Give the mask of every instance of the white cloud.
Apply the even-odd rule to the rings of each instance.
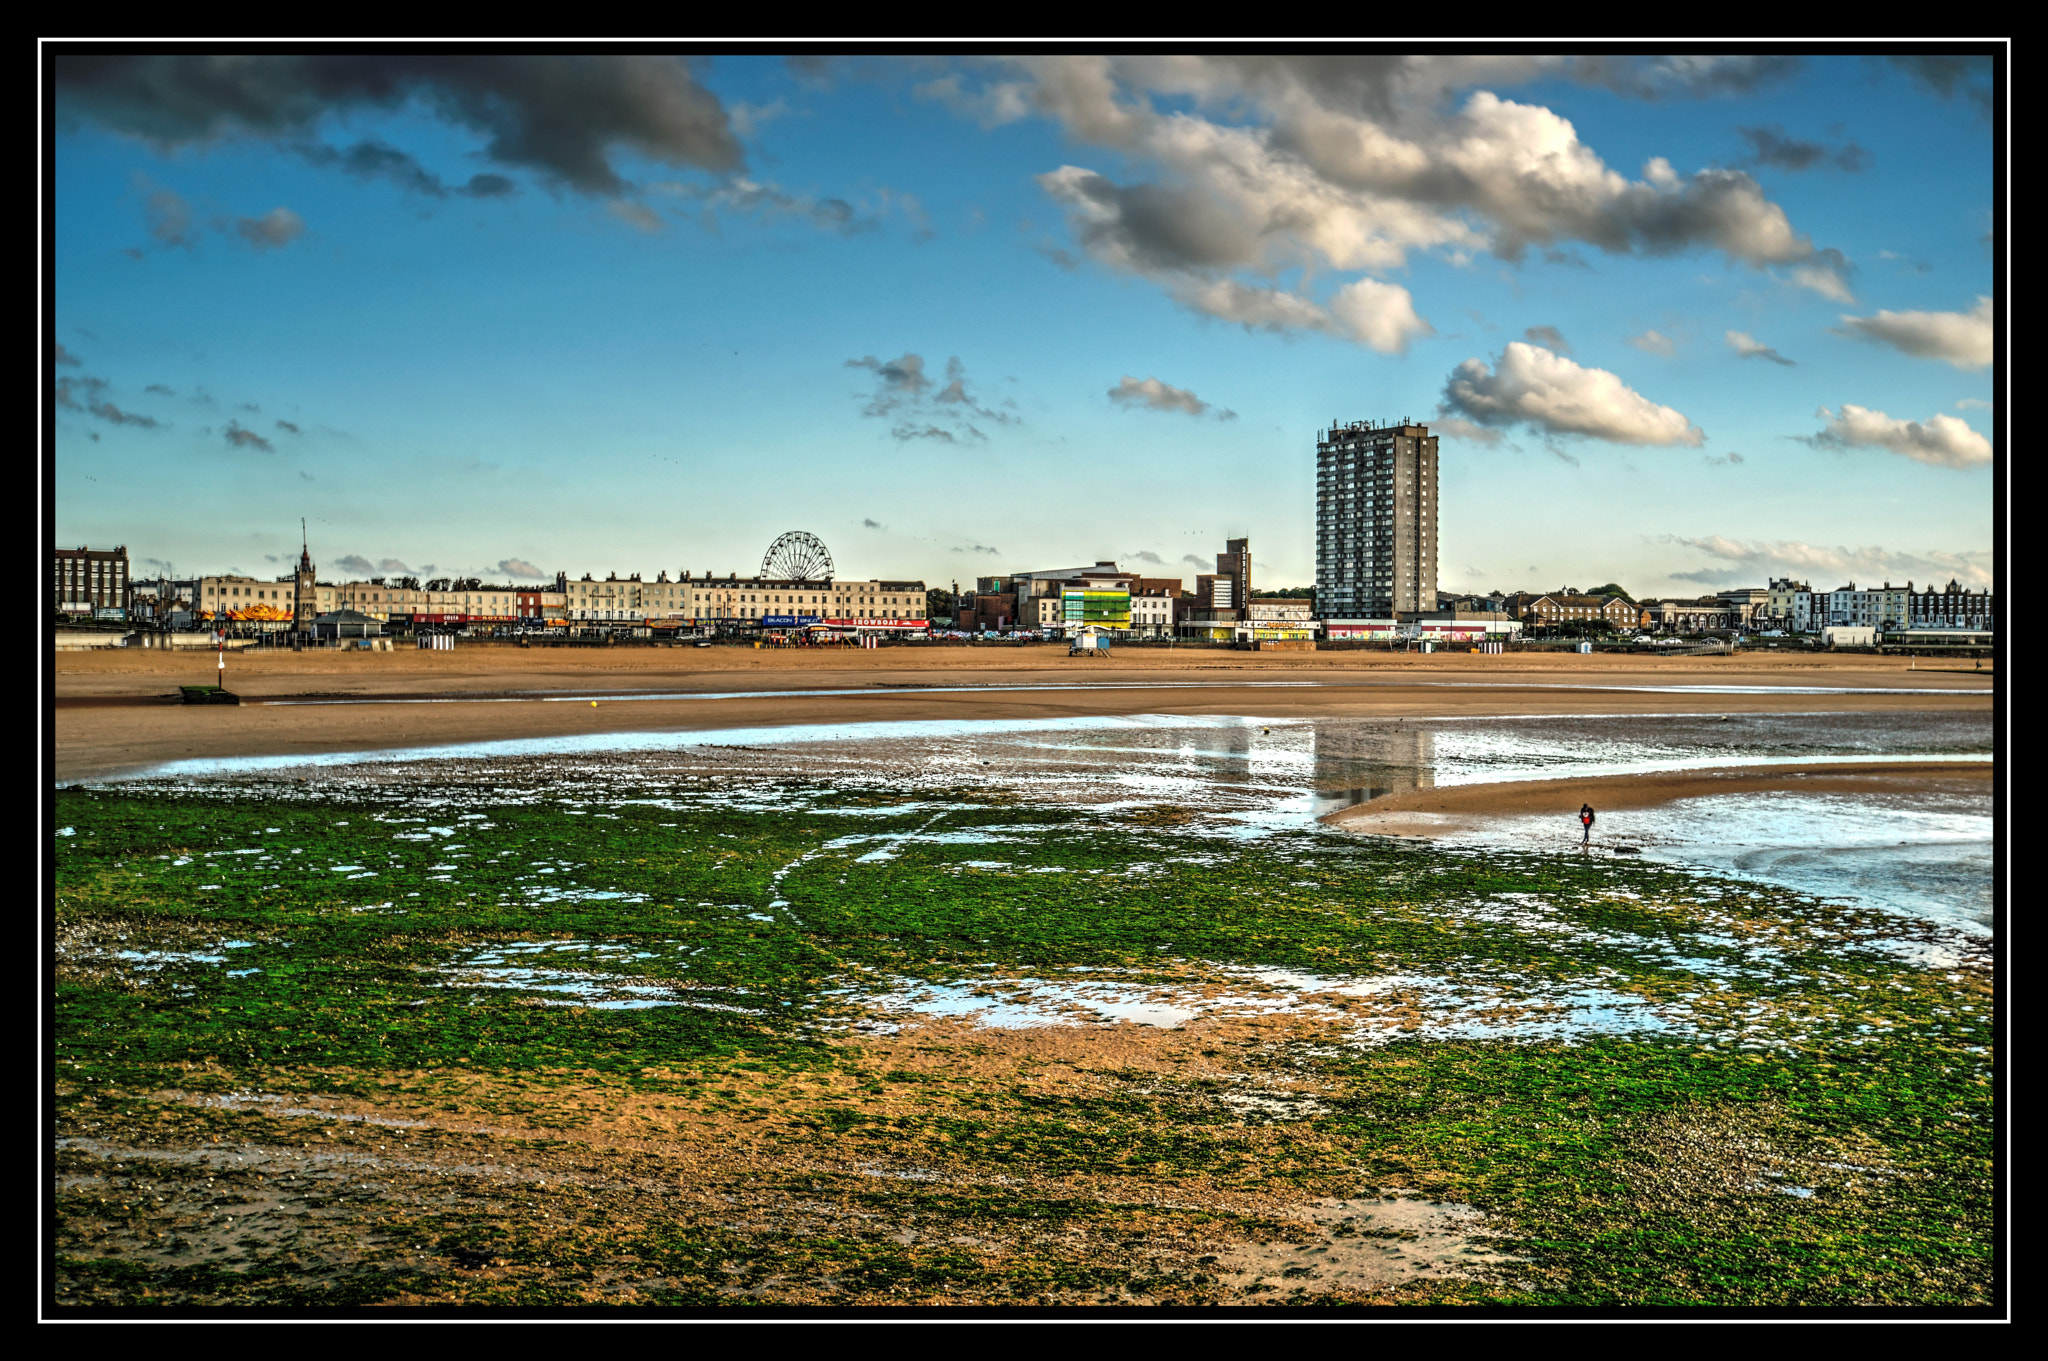
[[[1846,258],[1839,251],[1826,250],[1814,253],[1813,260],[1791,269],[1791,281],[1837,303],[1853,304],[1856,300],[1846,281],[1851,268]]]
[[[1278,62],[1250,78],[1228,58],[1109,63],[1089,58],[1092,87],[1112,90],[1111,70],[1135,90],[1113,118],[1064,119],[1073,135],[1148,153],[1181,182],[1239,206],[1292,209],[1286,216],[1254,215],[1315,247],[1337,268],[1398,264],[1409,248],[1450,243],[1485,245],[1512,257],[1533,243],[1578,239],[1610,251],[1662,253],[1702,244],[1752,264],[1796,264],[1814,257],[1813,248],[1747,175],[1719,169],[1682,175],[1658,157],[1633,181],[1613,170],[1553,111],[1477,89],[1454,111],[1442,106],[1445,80],[1464,85],[1500,74],[1503,68],[1412,65],[1378,81],[1369,62],[1314,70]],[[1145,94],[1193,92],[1231,98],[1269,126],[1227,126],[1192,113],[1153,114]],[[1039,75],[1061,63],[1041,58],[1032,69]]]
[[[1968,468],[1988,464],[1994,455],[1991,441],[1957,417],[1939,413],[1922,422],[1893,418],[1882,412],[1844,403],[1838,416],[1823,407],[1818,414],[1829,422],[1825,430],[1809,438],[1815,445],[1839,448],[1881,448],[1937,467]]]
[[[1229,278],[1201,281],[1189,279],[1172,288],[1175,299],[1193,310],[1250,328],[1276,331],[1303,330],[1330,331],[1336,329],[1328,312],[1313,300],[1281,290],[1252,286]]]
[[[1795,362],[1785,357],[1769,346],[1764,344],[1745,332],[1730,330],[1725,333],[1726,343],[1743,359],[1760,358],[1785,366],[1793,366]]]
[[[1744,541],[1717,535],[1702,537],[1666,535],[1660,540],[1707,554],[1717,565],[1695,571],[1670,573],[1673,578],[1720,585],[1743,579],[1761,585],[1772,576],[1806,580],[1816,590],[1833,589],[1852,580],[1862,583],[1915,581],[1922,586],[1952,577],[1972,589],[1992,586],[1991,555],[1987,552],[1906,552],[1878,547],[1830,547],[1797,541]]]
[[[1490,446],[1499,444],[1505,437],[1502,431],[1485,427],[1464,419],[1439,413],[1430,422],[1432,431],[1442,436]]]
[[[1446,380],[1443,408],[1486,426],[1502,427],[1525,423],[1553,435],[1582,435],[1622,444],[1700,446],[1705,435],[1680,412],[1644,399],[1610,371],[1584,367],[1540,347],[1520,342],[1508,343],[1494,370],[1478,358],[1465,360]]]
[[[1626,338],[1628,344],[1644,352],[1666,358],[1672,357],[1675,352],[1676,344],[1674,340],[1653,329],[1649,329],[1639,335]]]
[[[1845,298],[1847,262],[1837,252],[1817,250],[1745,172],[1711,168],[1684,173],[1653,157],[1635,180],[1611,168],[1552,110],[1476,89],[1455,107],[1447,95],[1481,81],[1520,81],[1545,72],[1610,84],[1644,96],[1714,88],[1677,67],[1573,59],[1128,57],[1007,58],[978,63],[980,79],[954,73],[918,89],[989,126],[1037,113],[1055,119],[1077,141],[1115,148],[1143,167],[1121,183],[1084,166],[1068,165],[1038,177],[1086,251],[1109,267],[1151,276],[1199,311],[1213,283],[1241,271],[1272,272],[1305,265],[1379,274],[1401,267],[1416,249],[1459,255],[1485,249],[1512,260],[1529,249],[1583,241],[1610,253],[1663,255],[1703,247],[1753,266],[1792,266],[1800,283]],[[1396,353],[1428,323],[1371,308],[1371,324],[1347,320],[1337,332]],[[1267,306],[1252,324],[1280,329],[1317,328],[1310,304],[1342,316],[1338,301],[1313,305],[1303,298],[1291,323]],[[1153,97],[1194,101],[1194,107],[1160,112]]]
[[[1994,356],[1994,322],[1990,297],[1981,295],[1970,312],[1880,311],[1870,317],[1842,316],[1843,334],[1890,345],[1908,355],[1943,360],[1960,369],[1981,369],[1992,364]]]
[[[1110,400],[1120,405],[1158,411],[1179,411],[1198,417],[1211,412],[1211,406],[1190,390],[1173,386],[1150,376],[1141,381],[1127,374],[1108,393]],[[1225,410],[1216,413],[1219,420],[1233,419],[1236,413]]]
[[[1434,334],[1433,327],[1416,313],[1408,289],[1367,278],[1362,278],[1339,289],[1331,300],[1330,311],[1347,334],[1383,354],[1403,353],[1413,338]]]

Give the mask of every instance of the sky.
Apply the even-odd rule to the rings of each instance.
[[[1440,588],[1481,592],[1620,584],[1636,596],[1687,595],[1789,575],[1820,589],[1890,580],[1992,586],[1999,364],[2003,98],[1988,57],[1922,55],[1509,55],[706,57],[523,50],[132,55],[75,45],[45,65],[49,497],[56,545],[126,546],[138,572],[283,574],[298,554],[301,517],[323,578],[753,572],[784,530],[822,537],[841,577],[954,581],[1104,560],[1191,582],[1235,536],[1251,539],[1255,589],[1313,583],[1316,442],[1330,422],[1421,420],[1440,436]]]

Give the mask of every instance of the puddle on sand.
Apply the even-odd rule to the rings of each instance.
[[[634,945],[591,941],[546,940],[503,944],[472,951],[438,970],[449,987],[517,991],[534,1004],[612,1010],[629,1010],[680,1005],[756,1015],[756,1010],[692,995],[693,986],[685,981],[606,971],[603,964],[624,965],[663,957]]]
[[[1317,1200],[1282,1212],[1281,1217],[1300,1223],[1299,1231],[1267,1242],[1233,1245],[1203,1263],[1221,1280],[1257,1294],[1379,1294],[1423,1281],[1489,1278],[1524,1260],[1503,1253],[1488,1244],[1488,1217],[1471,1205],[1401,1198]]]
[[[1539,979],[1454,981],[1422,976],[1323,977],[1285,969],[1208,966],[1171,981],[1008,977],[943,983],[899,978],[889,992],[846,995],[869,1013],[850,1027],[860,1034],[894,1033],[916,1016],[960,1020],[987,1029],[1106,1026],[1127,1023],[1174,1030],[1196,1020],[1292,1017],[1341,1030],[1344,1042],[1370,1048],[1405,1039],[1579,1042],[1596,1036],[1670,1032],[1692,1028],[1643,998],[1583,981],[1549,984]]]

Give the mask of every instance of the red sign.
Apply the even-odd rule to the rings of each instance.
[[[873,617],[863,618],[829,618],[823,621],[829,627],[854,627],[908,629],[929,629],[929,620],[890,619]]]

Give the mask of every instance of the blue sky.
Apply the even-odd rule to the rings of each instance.
[[[1957,57],[1073,57],[805,60],[527,55],[101,56],[55,59],[50,360],[56,542],[126,545],[143,570],[283,572],[305,516],[323,576],[750,571],[782,530],[823,536],[843,576],[951,580],[1105,559],[1191,579],[1231,537],[1250,536],[1260,587],[1312,581],[1315,436],[1331,420],[1414,417],[1442,434],[1441,586],[1504,591],[1617,581],[1643,596],[1794,575],[1822,588],[1888,578],[1992,584],[1993,349],[1994,108],[1988,63]]]

